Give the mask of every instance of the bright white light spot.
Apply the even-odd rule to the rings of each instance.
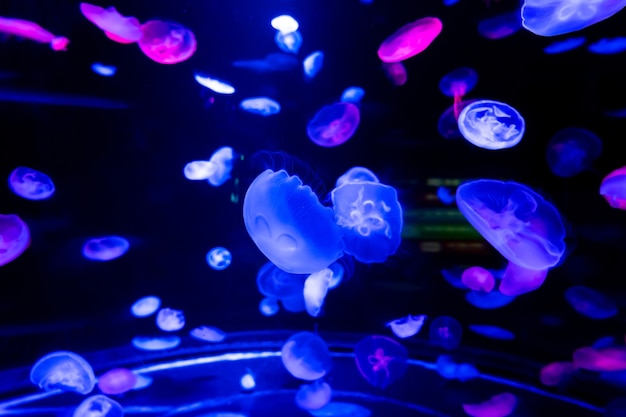
[[[253,376],[251,373],[247,373],[241,378],[240,383],[242,388],[248,390],[255,388],[256,384]]]
[[[216,93],[220,94],[229,95],[235,93],[235,88],[229,84],[223,81],[213,78],[206,76],[202,76],[198,74],[194,74],[194,79],[201,85],[211,90]]]
[[[271,26],[282,33],[289,33],[297,31],[299,27],[299,23],[292,17],[288,15],[283,15],[275,17],[271,21]]]
[[[102,76],[109,77],[114,76],[117,70],[116,66],[111,66],[96,62],[91,67],[94,72]]]

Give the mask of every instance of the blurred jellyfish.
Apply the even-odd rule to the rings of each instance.
[[[153,382],[153,378],[150,377],[145,375],[137,374],[136,373],[137,380],[135,385],[132,390],[139,390],[144,389],[150,386]]]
[[[82,251],[83,255],[86,259],[98,261],[107,261],[115,259],[126,253],[130,246],[129,242],[125,238],[117,236],[107,236],[105,237],[89,239],[84,245]]]
[[[314,78],[319,72],[322,68],[324,60],[324,53],[320,51],[315,51],[307,56],[303,61],[303,66],[304,74],[309,78]]]
[[[114,41],[121,43],[131,43],[139,41],[143,36],[140,22],[135,18],[122,16],[113,6],[106,9],[101,7],[87,3],[81,3],[80,8],[81,12],[86,18],[100,29],[104,31],[105,35]]]
[[[600,154],[602,150],[602,141],[597,135],[590,131],[580,128],[565,128],[557,132],[549,141],[547,147],[546,155],[549,167],[554,174],[561,177],[570,177],[589,169],[592,163]]]
[[[329,266],[329,269],[333,272],[329,282],[329,289],[337,288],[344,279],[349,279],[352,275],[354,271],[354,264],[351,256],[344,256]]]
[[[473,417],[504,417],[510,415],[513,411],[517,402],[515,395],[508,393],[504,393],[497,395],[482,403],[478,404],[463,404],[464,411],[469,415]]]
[[[15,194],[26,199],[33,200],[41,200],[51,197],[55,190],[54,185],[50,177],[43,173],[33,169],[25,167],[18,167],[12,171],[9,177],[9,186]]]
[[[308,275],[298,274],[290,274],[280,269],[270,262],[266,262],[259,270],[257,274],[257,287],[261,293],[267,297],[278,299],[291,298],[303,294],[304,282]]]
[[[305,280],[303,292],[307,313],[314,317],[318,316],[324,303],[333,273],[332,269],[326,268],[311,275]]]
[[[91,365],[82,357],[74,353],[67,351],[58,351],[47,355],[38,360],[33,366],[30,373],[30,379],[32,383],[47,391],[58,389],[62,391],[70,391],[82,394],[87,394],[92,391],[95,385],[95,376]]]
[[[282,348],[281,355],[284,366],[291,375],[299,379],[308,380],[316,380],[323,377],[331,368],[331,357],[326,342],[320,337],[313,333],[304,331],[292,335],[285,343]]]
[[[296,31],[299,29],[299,25],[298,21],[289,15],[281,15],[272,19],[270,23],[272,27],[282,33],[291,33]]]
[[[296,394],[295,399],[296,404],[301,408],[305,410],[318,410],[327,405],[331,401],[332,391],[330,385],[322,380],[318,380],[310,384],[306,384],[301,386]]]
[[[274,39],[277,46],[283,51],[288,53],[297,54],[303,42],[303,38],[300,32],[296,30],[292,32],[284,32],[278,31],[276,34]]]
[[[565,297],[568,303],[579,313],[589,318],[596,319],[606,319],[615,316],[618,312],[616,303],[608,296],[600,292],[584,286],[576,286],[568,288],[565,292]]]
[[[281,108],[279,103],[269,98],[265,97],[255,97],[253,98],[249,98],[241,101],[240,108],[245,111],[263,116],[268,116],[280,113]]]
[[[554,362],[546,365],[541,369],[540,374],[540,380],[542,384],[549,386],[554,386],[558,385],[568,376],[572,374],[575,370],[574,364],[571,362]]]
[[[425,50],[440,33],[443,26],[440,20],[434,17],[426,17],[417,20],[402,27],[384,41],[380,46],[378,50],[378,56],[384,62],[390,63],[403,61],[416,55]]]
[[[413,316],[409,314],[407,317],[403,317],[392,321],[387,323],[386,326],[391,328],[392,332],[399,338],[407,338],[416,335],[421,329],[426,318],[426,315]]]
[[[4,215],[0,214],[0,266],[3,266],[19,257],[28,247],[31,241],[29,228],[25,222],[16,215]]]
[[[156,323],[159,328],[164,331],[177,331],[183,328],[185,324],[185,319],[184,315],[182,311],[169,308],[162,308],[158,313],[156,319]]]
[[[456,364],[449,355],[441,355],[437,358],[436,365],[436,370],[443,378],[450,379],[458,379],[463,382],[478,377],[480,374],[478,370],[471,364]]]
[[[558,265],[565,251],[565,229],[560,215],[555,207],[531,189],[519,183],[483,179],[464,183],[457,188],[456,200],[460,211],[475,229],[497,250],[509,261],[521,267],[534,270],[543,270]]]
[[[443,4],[448,7],[456,4],[460,1],[458,0],[443,0]]]
[[[453,350],[460,344],[462,335],[462,328],[459,322],[454,318],[446,316],[440,316],[433,320],[429,329],[429,333],[431,342],[448,350]]]
[[[212,269],[217,270],[223,270],[227,268],[231,264],[232,260],[232,256],[230,252],[226,248],[220,247],[215,247],[208,252],[206,256],[206,260],[208,264]]]
[[[369,5],[373,4],[374,0],[360,0],[360,3],[364,5]]]
[[[216,343],[222,342],[226,337],[226,333],[218,328],[211,326],[200,326],[191,330],[189,334],[192,337],[199,340]]]
[[[588,46],[588,50],[593,53],[607,55],[620,53],[626,51],[626,37],[617,37],[613,38],[603,38],[593,43]]]
[[[175,348],[179,346],[181,342],[181,338],[177,336],[151,337],[138,336],[132,339],[132,345],[136,348],[141,350],[150,351],[164,350],[171,349]]]
[[[98,377],[98,388],[105,394],[120,394],[134,389],[137,382],[137,375],[133,372],[124,368],[115,368]]]
[[[460,113],[458,119],[458,124],[459,130],[463,137],[471,143],[484,149],[495,150],[513,147],[519,143],[523,136],[525,129],[525,122],[521,115],[513,107],[501,102],[490,100],[481,100],[473,102],[465,107]]]
[[[503,294],[507,296],[516,296],[536,290],[544,283],[547,275],[547,269],[531,269],[521,266],[509,261],[506,268],[498,289]]]
[[[372,412],[363,406],[351,403],[331,401],[325,406],[317,410],[307,410],[314,417],[368,417],[372,416]]]
[[[342,94],[340,100],[342,102],[346,102],[354,104],[358,104],[364,98],[365,92],[363,88],[355,86],[353,86],[345,89]]]
[[[219,94],[230,95],[235,93],[235,88],[227,82],[214,78],[207,76],[203,76],[197,73],[193,75],[197,83],[204,87],[209,89],[214,92]]]
[[[277,298],[271,297],[264,297],[259,304],[259,311],[265,316],[272,316],[278,313],[280,309]]]
[[[408,353],[405,347],[392,339],[384,336],[373,335],[364,338],[357,343],[354,348],[356,364],[359,371],[364,378],[372,385],[383,389],[404,375],[407,365]]]
[[[439,83],[439,90],[445,95],[454,98],[453,110],[455,118],[458,118],[461,111],[465,106],[461,107],[461,98],[474,88],[478,80],[478,76],[475,70],[467,67],[463,67],[454,70],[442,77]]]
[[[511,303],[515,298],[514,296],[506,296],[499,291],[495,290],[493,292],[487,293],[480,291],[471,291],[466,294],[466,301],[474,306],[478,308],[485,309],[495,309],[503,307]]]
[[[494,325],[482,325],[472,324],[467,327],[473,332],[489,338],[500,340],[505,340],[507,341],[515,339],[515,335],[510,331]]]
[[[610,205],[611,207],[626,211],[626,166],[615,170],[610,173],[602,180],[600,188],[600,193]]]
[[[196,49],[196,40],[192,31],[185,27],[176,23],[157,20],[152,20],[141,25],[141,31],[143,35],[138,42],[139,47],[146,56],[156,62],[163,64],[175,64],[189,59],[194,53]]]
[[[623,345],[618,347],[610,347],[599,349],[592,347],[585,347],[577,349],[573,354],[573,359],[574,367],[594,371],[622,371],[626,370],[626,349]]]
[[[288,71],[296,68],[299,64],[298,59],[292,55],[290,55],[283,53],[269,53],[264,59],[242,60],[233,61],[232,65],[238,68],[242,68],[259,72]]]
[[[309,122],[307,126],[307,133],[310,139],[319,146],[330,147],[341,145],[351,138],[359,125],[360,117],[360,113],[358,109],[353,103],[342,102],[322,107]]]
[[[124,415],[124,411],[121,405],[117,402],[103,395],[94,395],[87,398],[78,405],[73,414],[72,417],[121,417]]]
[[[102,64],[102,63],[97,62],[92,64],[91,68],[93,72],[99,75],[106,77],[111,77],[115,75],[117,71],[117,69],[115,66]]]
[[[43,28],[39,25],[33,22],[19,19],[0,17],[0,33],[18,36],[22,38],[29,39],[42,43],[50,44],[51,48],[56,51],[65,51],[69,41],[66,37],[58,37]]]
[[[408,74],[406,69],[402,62],[395,62],[391,63],[383,62],[382,68],[385,74],[394,86],[402,86],[407,82],[408,78]]]
[[[478,25],[478,31],[481,36],[488,39],[493,40],[504,38],[516,33],[521,27],[521,19],[519,10],[514,10],[516,11],[501,14],[487,19],[481,20]]]
[[[465,268],[457,267],[452,267],[454,268],[440,270],[443,277],[449,284],[458,289],[467,289],[466,285],[462,281],[462,274]]]
[[[335,184],[336,187],[339,187],[347,183],[356,182],[371,182],[378,183],[380,182],[378,178],[372,171],[367,168],[358,166],[351,168],[338,178]]]
[[[592,2],[575,0],[555,0],[547,3],[543,0],[525,0],[521,9],[522,23],[523,27],[535,34],[542,36],[556,36],[580,30],[606,19],[618,12],[626,5],[626,0],[596,0]]]
[[[491,272],[481,267],[475,266],[464,270],[461,278],[464,285],[472,290],[477,291],[491,292],[495,285],[495,280]]]
[[[586,41],[586,37],[582,36],[580,37],[575,37],[553,42],[544,48],[544,53],[549,54],[558,54],[576,49],[583,45]]]
[[[216,187],[220,186],[230,179],[233,166],[233,162],[235,158],[235,153],[232,148],[226,146],[218,149],[214,152],[208,161],[193,161],[187,164],[183,171],[186,178],[192,180],[207,180],[212,185]]]
[[[256,382],[254,376],[251,371],[247,370],[249,371],[241,377],[240,382],[240,386],[245,390],[250,390],[255,388],[256,386]]]
[[[155,313],[159,308],[161,304],[161,298],[154,296],[147,296],[139,299],[131,306],[131,313],[136,317],[146,317],[151,315]]]

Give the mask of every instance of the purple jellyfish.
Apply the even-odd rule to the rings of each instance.
[[[429,329],[430,340],[435,344],[440,346],[448,350],[454,350],[460,343],[462,335],[462,328],[459,322],[454,318],[446,316],[440,316],[433,320]]]
[[[29,229],[26,223],[16,215],[4,215],[0,214],[0,266],[5,265],[18,257],[27,249],[31,242]]]
[[[163,64],[175,64],[189,59],[194,53],[196,49],[196,40],[193,32],[181,25],[175,23],[156,20],[152,20],[142,24],[141,29],[143,35],[138,42],[139,47],[146,56],[156,62]]]
[[[477,82],[478,78],[476,71],[471,68],[463,67],[454,70],[442,77],[439,83],[439,89],[444,95],[455,98],[453,108],[454,115],[457,119],[462,109],[461,106],[461,98],[473,89]]]
[[[493,40],[504,38],[516,33],[521,27],[521,19],[519,9],[512,12],[502,14],[480,21],[478,25],[478,31],[481,36],[488,39]]]
[[[55,190],[54,185],[49,176],[33,169],[24,167],[19,167],[13,170],[9,178],[9,186],[15,194],[24,198],[32,200],[41,200],[51,197]]]
[[[515,408],[517,401],[515,395],[508,393],[501,393],[503,394],[496,395],[484,402],[479,404],[463,404],[464,411],[469,415],[473,417],[504,417],[510,415]]]
[[[600,154],[602,150],[602,142],[599,137],[592,132],[581,128],[567,128],[559,131],[549,141],[547,146],[546,157],[550,168],[553,173],[560,177],[570,177],[589,169],[592,163]]]
[[[382,43],[378,50],[378,56],[384,62],[392,63],[402,61],[412,57],[424,51],[434,40],[440,33],[443,27],[442,23],[437,17],[425,17],[404,26],[399,29]]]
[[[372,385],[380,388],[384,388],[404,375],[407,365],[408,353],[405,347],[392,339],[384,336],[374,335],[364,338],[356,344],[354,349],[357,368],[363,377]]]
[[[594,319],[606,319],[615,316],[618,312],[616,303],[608,296],[600,292],[584,286],[576,286],[568,288],[565,292],[565,297],[568,303],[579,313],[587,317]]]
[[[316,334],[307,331],[293,334],[285,343],[282,348],[281,355],[283,364],[289,373],[293,376],[300,379],[313,381],[321,378],[329,372],[331,368],[331,357],[326,342]]]
[[[572,374],[575,370],[574,364],[571,362],[554,362],[546,365],[541,369],[540,374],[540,380],[542,384],[549,386],[555,386],[561,383],[568,375]]]
[[[395,62],[391,63],[383,62],[382,68],[385,74],[394,86],[402,86],[407,82],[408,78],[408,74],[406,69],[402,62]]]
[[[125,238],[117,236],[106,236],[108,237],[93,238],[84,243],[82,252],[84,257],[91,260],[100,261],[107,261],[115,259],[126,253],[130,246],[129,242]]]
[[[134,388],[137,381],[137,375],[133,372],[124,368],[115,368],[98,377],[98,388],[105,394],[121,394],[131,390]]]
[[[81,13],[91,22],[104,32],[107,37],[113,41],[126,44],[137,42],[143,36],[140,23],[135,17],[126,17],[122,15],[113,7],[105,9],[101,7],[87,3],[81,3],[80,6]]]
[[[341,145],[351,138],[359,125],[360,115],[358,108],[354,104],[346,102],[341,102],[324,107],[318,111],[308,124],[307,129],[307,133],[310,139],[319,146],[330,147]]]
[[[491,272],[481,267],[476,266],[465,269],[463,272],[462,277],[462,281],[464,285],[472,290],[477,291],[491,292],[495,285],[495,280]]]
[[[547,275],[547,269],[538,269],[540,270],[526,268],[509,261],[506,268],[499,287],[499,291],[506,296],[516,296],[536,290],[544,283]]]
[[[610,173],[602,180],[600,188],[600,193],[611,206],[611,207],[626,211],[626,166],[615,170]]]

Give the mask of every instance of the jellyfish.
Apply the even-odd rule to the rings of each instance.
[[[608,296],[600,292],[584,286],[576,286],[568,288],[565,292],[565,297],[568,303],[579,313],[589,318],[596,319],[606,319],[617,315],[618,311],[615,301]]]
[[[9,177],[9,186],[14,193],[19,196],[31,200],[41,200],[51,197],[55,190],[54,185],[50,177],[43,173],[33,169],[24,167],[18,167],[12,171]]]
[[[549,386],[554,386],[558,385],[568,376],[572,374],[575,370],[574,364],[571,362],[554,362],[548,364],[541,368],[540,373],[540,380],[542,384]]]
[[[315,51],[307,56],[303,61],[303,68],[305,76],[309,78],[314,78],[319,72],[322,68],[324,60],[324,53],[320,51]]]
[[[135,348],[146,351],[152,351],[172,349],[178,347],[181,342],[181,338],[177,336],[148,337],[145,336],[137,336],[132,339],[132,344]]]
[[[92,391],[95,385],[95,378],[93,370],[90,364],[82,357],[72,352],[66,351],[58,351],[49,354],[38,360],[33,366],[30,373],[30,378],[33,383],[46,391],[57,390],[76,392],[82,394],[87,394]]]
[[[503,294],[507,296],[516,296],[536,290],[544,283],[547,275],[547,269],[538,269],[540,270],[526,268],[509,261],[506,268],[498,289]]]
[[[586,39],[583,35],[579,37],[574,37],[556,41],[550,44],[544,48],[544,53],[549,54],[558,54],[576,49],[585,44]]]
[[[285,343],[282,348],[281,355],[283,364],[289,373],[296,378],[311,381],[321,378],[329,372],[331,368],[331,357],[326,342],[316,334],[305,331],[292,335]]]
[[[332,417],[336,416],[347,417],[371,417],[372,413],[370,410],[360,405],[344,402],[336,402],[332,401],[318,410],[307,410],[314,417]]]
[[[255,388],[256,384],[256,382],[253,374],[248,370],[248,372],[241,377],[240,382],[240,386],[245,390],[250,390]]]
[[[480,100],[467,105],[460,113],[458,119],[458,124],[459,130],[463,137],[471,143],[481,148],[491,150],[495,150],[513,147],[519,143],[523,136],[525,129],[525,122],[519,112],[507,104],[491,100]]]
[[[501,393],[503,394],[496,395],[484,402],[479,404],[463,404],[464,411],[469,415],[473,417],[504,417],[510,415],[515,408],[517,401],[515,395],[508,393]]]
[[[170,332],[173,331],[177,331],[183,328],[185,324],[185,319],[184,315],[182,311],[169,308],[163,308],[159,310],[156,319],[156,324],[161,330]]]
[[[98,377],[98,388],[105,394],[120,394],[134,389],[137,381],[137,375],[133,372],[124,368],[115,368]]]
[[[58,37],[43,28],[34,22],[18,19],[0,17],[0,33],[17,36],[33,40],[42,43],[46,43],[50,44],[51,48],[56,51],[65,51],[69,41],[66,37]]]
[[[240,102],[240,108],[245,111],[255,114],[263,116],[268,116],[280,113],[281,108],[280,104],[274,100],[267,97],[254,97],[252,98],[245,99]]]
[[[351,168],[338,178],[335,184],[335,187],[339,187],[347,183],[356,182],[371,182],[378,183],[380,182],[377,176],[369,169],[364,167],[358,166]]]
[[[476,71],[471,68],[463,67],[454,70],[442,77],[439,83],[440,91],[445,95],[454,98],[453,110],[455,118],[458,118],[461,111],[461,98],[473,89],[477,82],[478,78]]]
[[[278,303],[278,299],[273,297],[264,297],[259,304],[259,310],[263,315],[268,317],[277,314],[280,309],[280,307]]]
[[[495,284],[495,280],[491,272],[481,267],[476,266],[465,269],[463,272],[461,278],[464,285],[472,290],[477,291],[491,292],[493,289]]]
[[[297,54],[303,42],[303,38],[300,32],[296,30],[292,32],[285,32],[277,31],[274,39],[277,46],[283,51],[288,53]]]
[[[432,321],[429,329],[429,333],[431,342],[448,350],[453,350],[460,344],[462,335],[462,328],[459,322],[454,318],[447,316],[440,316]]]
[[[126,253],[130,246],[129,242],[125,238],[117,236],[107,236],[105,237],[88,239],[84,245],[82,250],[83,256],[87,259],[97,261],[107,261],[115,259]]]
[[[326,268],[343,255],[343,247],[341,231],[335,222],[332,210],[322,205],[309,186],[304,185],[298,176],[291,176],[284,170],[274,171],[267,169],[256,177],[246,192],[243,207],[244,223],[250,236],[257,246],[272,263],[284,271],[295,274],[311,274]]]
[[[614,38],[603,38],[593,43],[588,46],[588,50],[593,53],[606,55],[613,54],[621,53],[626,51],[626,37],[616,37]]]
[[[198,84],[216,93],[226,95],[230,95],[235,93],[235,88],[227,82],[208,76],[204,76],[199,73],[194,74],[194,78]]]
[[[600,189],[600,193],[605,199],[611,207],[626,211],[626,187],[624,186],[626,181],[626,166],[615,170],[605,176],[601,183]]]
[[[385,74],[394,86],[402,86],[407,82],[408,78],[408,74],[406,69],[402,62],[395,62],[391,63],[383,62],[382,67]]]
[[[141,31],[144,35],[139,39],[138,44],[142,52],[149,58],[156,62],[163,64],[175,64],[189,59],[194,53],[196,49],[196,40],[192,31],[185,27],[176,23],[156,20],[152,20],[141,25]]]
[[[403,317],[392,321],[387,323],[386,326],[391,328],[392,332],[399,338],[407,338],[416,335],[421,329],[426,318],[426,315],[413,316],[409,314],[407,317]]]
[[[480,374],[478,370],[471,364],[456,364],[449,355],[441,355],[437,358],[436,365],[436,370],[443,378],[450,379],[458,379],[462,382],[478,377]]]
[[[488,39],[493,40],[504,38],[512,35],[518,31],[521,27],[521,20],[519,10],[514,10],[516,11],[501,14],[487,19],[481,20],[478,25],[478,31],[481,36]]]
[[[343,280],[351,277],[354,271],[354,264],[351,256],[344,256],[329,266],[329,268],[332,272],[329,283],[328,289],[332,289],[338,287]]]
[[[325,299],[333,273],[332,269],[326,268],[311,275],[305,280],[303,292],[306,309],[309,315],[316,317],[319,315]]]
[[[441,21],[435,17],[426,17],[417,20],[402,27],[384,41],[380,46],[378,50],[378,56],[384,62],[390,63],[403,61],[416,55],[424,51],[434,40],[440,33],[443,26]]]
[[[161,299],[156,296],[146,296],[137,300],[131,307],[131,313],[136,317],[147,317],[155,313],[159,308],[161,304]]]
[[[94,62],[91,66],[92,71],[97,74],[106,77],[111,77],[115,75],[117,71],[117,67],[110,65],[106,65],[98,62]]]
[[[310,384],[305,384],[301,386],[296,394],[295,399],[296,404],[301,408],[305,410],[318,410],[327,405],[331,401],[332,391],[330,385],[322,380],[318,380]]]
[[[150,377],[145,375],[137,374],[136,373],[137,380],[135,385],[132,390],[139,390],[144,389],[150,386],[153,382],[153,378]]]
[[[404,375],[407,365],[408,353],[405,347],[392,339],[384,336],[373,335],[364,338],[357,343],[354,348],[356,364],[360,373],[371,385],[381,388],[385,388],[392,383]]]
[[[464,183],[457,188],[456,197],[459,209],[464,216],[477,231],[497,250],[509,261],[523,268],[534,270],[545,270],[558,264],[565,251],[565,229],[560,215],[554,206],[528,187],[518,183],[484,179]]]
[[[345,102],[355,104],[355,105],[361,102],[365,94],[365,92],[363,88],[357,86],[353,86],[345,89],[341,95],[340,102]]]
[[[463,100],[456,104],[454,104],[445,110],[439,117],[437,125],[437,130],[442,137],[446,139],[459,139],[463,137],[459,129],[458,120],[458,116],[463,109],[477,100]]]
[[[28,247],[31,241],[29,229],[27,225],[19,216],[11,214],[9,215],[4,215],[0,214],[0,266],[5,265],[20,256]]]
[[[292,55],[290,55],[283,53],[269,53],[264,59],[242,60],[233,61],[232,66],[251,70],[259,72],[288,71],[296,68],[299,64],[298,59]]]
[[[497,326],[491,325],[482,325],[472,324],[467,327],[473,332],[486,337],[494,339],[501,340],[509,341],[514,339],[515,335],[510,331]]]
[[[485,309],[495,309],[503,307],[511,303],[516,297],[512,296],[506,296],[499,291],[495,290],[488,293],[481,291],[471,291],[467,293],[465,297],[467,302],[474,306],[478,308]]]
[[[208,264],[212,269],[217,270],[223,270],[227,268],[231,264],[232,260],[232,256],[230,252],[226,248],[220,247],[215,247],[208,252],[206,256],[206,260]]]
[[[340,145],[344,143],[351,138],[359,125],[360,117],[360,113],[358,109],[353,103],[342,102],[322,107],[309,122],[307,126],[307,133],[310,139],[316,144],[323,147],[332,147]]]
[[[257,286],[260,292],[267,297],[271,297],[277,299],[290,298],[298,295],[302,295],[305,281],[308,275],[296,274],[290,274],[280,269],[270,262],[266,262],[259,270],[257,274]]]
[[[273,28],[282,33],[291,33],[297,31],[299,28],[299,24],[296,19],[289,15],[281,15],[272,19],[270,23]]]
[[[81,3],[80,6],[81,13],[91,22],[104,32],[107,37],[115,42],[124,43],[133,43],[139,41],[143,36],[140,22],[135,18],[122,16],[113,6],[106,9],[101,7],[87,3]]]
[[[610,347],[599,349],[592,347],[585,347],[577,349],[573,354],[573,362],[575,367],[592,371],[622,371],[626,370],[626,348],[620,346],[618,347]]]
[[[124,411],[121,405],[117,402],[103,395],[94,395],[87,398],[78,405],[73,414],[72,417],[121,417],[124,415]]]
[[[190,331],[190,336],[196,339],[209,342],[216,343],[222,342],[226,337],[226,333],[218,328],[210,326],[200,326],[195,328]]]
[[[546,156],[549,167],[554,174],[560,177],[570,177],[578,174],[590,168],[592,163],[600,154],[602,150],[602,142],[598,136],[592,132],[581,128],[565,128],[557,132],[549,141],[547,147]]]

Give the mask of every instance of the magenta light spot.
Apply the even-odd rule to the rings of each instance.
[[[404,375],[407,365],[408,353],[405,347],[392,339],[384,336],[374,335],[364,338],[356,344],[354,349],[357,368],[363,377],[372,385],[383,389]]]
[[[504,417],[510,415],[513,411],[517,402],[515,395],[508,393],[504,393],[497,395],[482,403],[478,404],[463,404],[463,408],[466,413],[473,417]]]
[[[293,334],[285,343],[282,348],[281,355],[284,366],[291,375],[297,378],[305,380],[316,380],[323,377],[331,368],[331,357],[326,342],[316,334],[307,331]]]
[[[194,53],[196,49],[196,40],[193,32],[183,26],[175,23],[156,20],[152,20],[142,24],[141,29],[143,35],[138,42],[139,47],[146,56],[156,62],[163,64],[175,64],[189,59]]]
[[[575,370],[574,364],[571,362],[553,362],[542,367],[540,374],[540,380],[542,384],[549,386],[555,386],[561,383],[568,376],[572,374]]]
[[[565,297],[568,303],[579,313],[587,317],[594,319],[606,319],[615,316],[618,312],[616,303],[607,295],[600,292],[584,286],[576,286],[568,288],[565,292]]]
[[[106,236],[108,237],[94,238],[90,239],[84,244],[82,252],[84,257],[91,260],[100,261],[107,261],[115,259],[126,253],[130,246],[128,241],[125,238],[117,236]]]
[[[47,355],[38,360],[33,366],[30,373],[30,378],[33,383],[46,391],[58,389],[62,391],[70,391],[82,394],[87,394],[92,391],[95,385],[95,377],[91,365],[82,357],[72,352],[66,351],[58,351]]]
[[[135,17],[126,17],[122,15],[113,7],[105,9],[101,7],[87,3],[81,3],[80,8],[81,12],[86,18],[100,29],[104,31],[105,35],[114,41],[121,43],[131,43],[139,41],[142,37],[141,24]]]
[[[599,137],[592,132],[581,128],[567,128],[559,131],[548,142],[546,154],[548,164],[552,172],[559,177],[570,177],[589,169],[592,163],[600,154],[602,150],[602,142]]]
[[[24,198],[32,200],[39,200],[46,199],[52,196],[55,190],[54,185],[50,177],[43,173],[33,169],[25,167],[18,167],[12,171],[9,177],[9,186],[15,194]]]
[[[462,328],[459,322],[454,318],[446,316],[440,316],[433,320],[429,329],[429,333],[431,342],[448,350],[452,350],[458,347],[461,341],[462,333]]]
[[[25,222],[16,215],[4,215],[0,214],[0,266],[5,265],[20,256],[28,247],[31,241],[29,228]]]
[[[471,68],[463,67],[454,70],[442,77],[439,83],[440,91],[445,95],[454,98],[453,110],[455,118],[458,118],[461,111],[461,98],[474,88],[477,82],[478,78],[476,71]]]
[[[592,347],[585,347],[577,349],[573,354],[573,362],[576,368],[580,368],[592,371],[622,371],[626,370],[626,348],[622,347],[610,347],[601,349],[597,349]]]
[[[600,193],[610,205],[611,207],[626,211],[626,166],[615,170],[610,173],[602,180],[600,188]]]
[[[66,37],[57,37],[50,32],[44,29],[36,23],[24,20],[0,17],[0,33],[4,33],[9,35],[13,35],[32,40],[42,43],[46,43],[50,44],[51,48],[56,51],[65,51],[69,41]]]
[[[433,17],[425,17],[404,26],[399,29],[382,43],[378,50],[378,56],[384,62],[399,62],[415,56],[425,50],[441,32],[443,26],[441,21],[437,18]]]
[[[488,39],[493,40],[504,38],[516,33],[521,27],[521,22],[519,9],[513,12],[506,13],[480,21],[478,25],[478,31],[481,36]]]
[[[389,63],[383,62],[382,68],[388,78],[394,86],[402,86],[407,82],[408,78],[408,74],[406,69],[402,62],[397,62]]]
[[[329,403],[332,395],[332,391],[329,384],[321,380],[317,380],[311,384],[306,384],[301,386],[296,394],[295,401],[299,407],[305,410],[318,410],[320,409]]]
[[[73,414],[72,417],[121,417],[124,415],[124,411],[121,405],[117,402],[103,395],[94,395],[87,398],[78,405]]]
[[[137,375],[133,372],[124,368],[117,368],[109,371],[102,375],[98,379],[98,388],[105,394],[121,394],[131,390],[135,387],[137,380]]]
[[[472,290],[477,291],[491,292],[493,289],[495,284],[495,280],[491,272],[481,267],[475,266],[464,270],[461,278],[464,285]]]
[[[330,147],[341,145],[351,138],[359,125],[360,115],[358,108],[354,104],[346,102],[341,102],[324,107],[318,111],[308,124],[307,129],[307,133],[310,139],[319,146]]]
[[[508,262],[498,290],[503,294],[509,296],[516,296],[536,290],[543,284],[547,275],[547,270],[537,270],[525,268],[511,262]]]

